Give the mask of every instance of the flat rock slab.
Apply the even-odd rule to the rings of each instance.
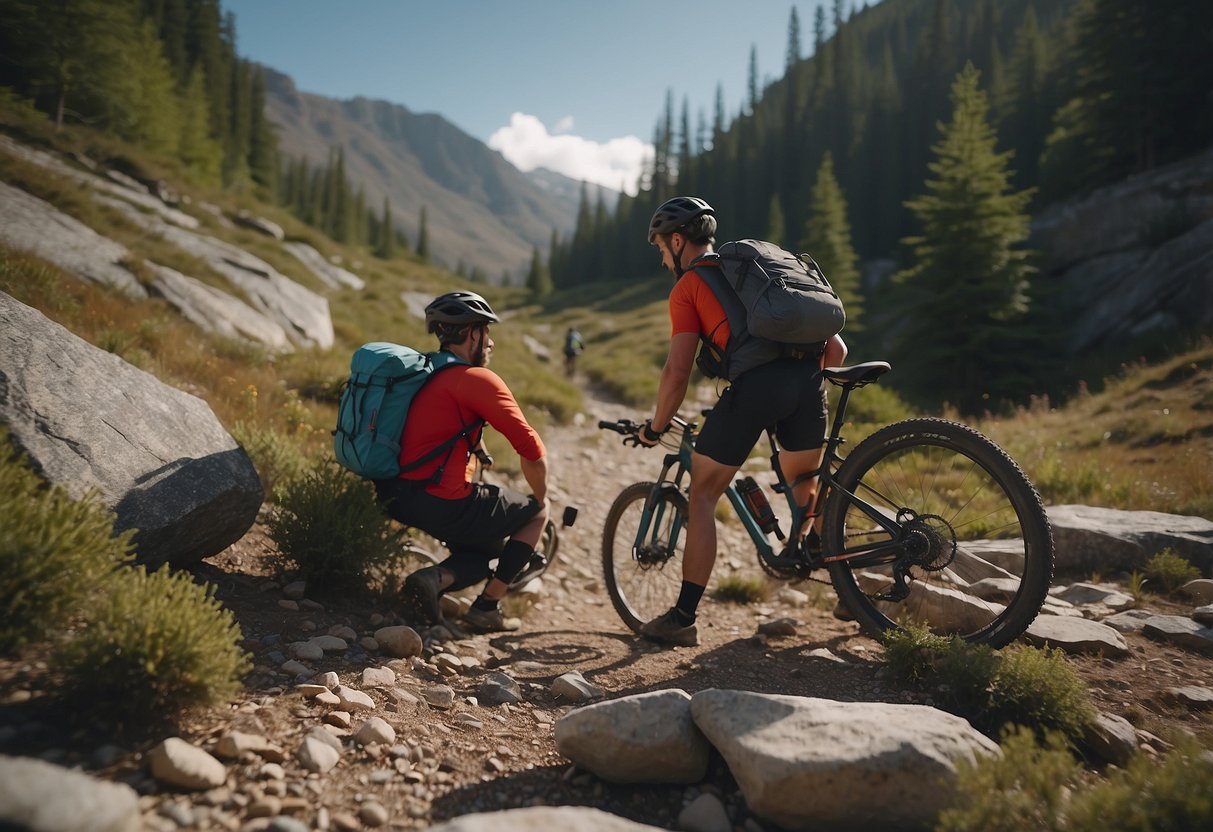
[[[29,307],[0,292],[0,417],[41,476],[79,499],[90,489],[96,489],[103,505],[115,512],[115,531],[138,529],[134,541],[140,561],[187,566],[219,552],[240,538],[254,523],[264,495],[260,481],[248,456],[224,428],[205,401],[160,382],[155,377],[84,341]]]
[[[1142,568],[1149,558],[1166,548],[1171,548],[1192,562],[1206,574],[1213,570],[1213,522],[1203,518],[1148,511],[1128,511],[1081,505],[1062,505],[1047,508],[1055,544],[1055,567],[1058,572],[1109,572]]]
[[[147,291],[121,263],[130,254],[125,247],[98,234],[82,223],[46,202],[0,181],[0,241],[13,248],[30,252],[53,264],[74,277],[111,287],[130,297],[142,298],[147,296]]]
[[[1110,657],[1119,657],[1128,654],[1128,646],[1119,632],[1114,628],[1101,623],[1081,618],[1041,614],[1035,619],[1024,634],[1024,638],[1031,644],[1038,647],[1051,646],[1069,654],[1085,654],[1100,653]]]
[[[1180,616],[1160,615],[1148,619],[1143,626],[1143,633],[1152,638],[1204,653],[1213,653],[1213,627],[1203,625],[1193,619]]]
[[[1196,686],[1181,686],[1168,688],[1168,695],[1177,701],[1189,706],[1205,709],[1213,707],[1213,690],[1206,687]]]

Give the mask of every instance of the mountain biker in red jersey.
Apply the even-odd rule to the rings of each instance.
[[[425,310],[427,330],[437,336],[441,348],[466,362],[447,366],[427,380],[411,404],[401,440],[401,462],[422,458],[448,441],[460,427],[476,427],[444,455],[402,474],[398,479],[375,481],[379,500],[395,520],[425,532],[446,544],[451,553],[442,563],[416,571],[406,579],[403,601],[412,618],[430,624],[441,619],[439,599],[442,592],[455,591],[489,579],[462,622],[480,632],[518,629],[518,620],[505,618],[498,605],[509,584],[534,555],[548,517],[546,452],[540,437],[528,423],[509,388],[497,374],[487,368],[494,344],[488,328],[500,320],[480,294],[457,290],[434,299]],[[533,494],[525,495],[508,487],[474,481],[477,454],[486,422],[504,436],[519,454],[521,471]],[[490,577],[489,560],[498,558],[497,568]]]
[[[820,368],[843,363],[847,346],[837,334],[826,343],[822,357],[780,358],[746,371],[722,393],[699,433],[692,459],[687,536],[683,560],[683,579],[678,601],[669,611],[642,626],[639,633],[650,640],[679,645],[697,645],[696,610],[711,576],[717,545],[714,513],[717,502],[766,428],[774,428],[781,447],[780,466],[800,506],[811,506],[816,497],[816,480],[808,475],[819,467],[826,428],[826,397]],[[640,429],[639,440],[649,447],[656,445],[685,398],[699,342],[710,338],[723,354],[730,332],[724,309],[695,270],[695,262],[713,250],[717,225],[714,209],[700,198],[684,196],[672,198],[659,207],[649,223],[648,242],[659,249],[663,265],[677,281],[669,297],[671,336],[669,353],[661,375],[654,416]]]

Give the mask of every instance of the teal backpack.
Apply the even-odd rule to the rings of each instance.
[[[408,347],[385,342],[371,342],[356,350],[351,360],[351,374],[341,394],[336,428],[333,432],[336,459],[342,465],[362,477],[373,480],[394,478],[451,451],[457,441],[470,435],[480,424],[466,426],[449,440],[421,458],[402,466],[399,459],[401,451],[400,440],[411,403],[422,386],[438,371],[452,365],[467,363],[449,352],[422,353]]]

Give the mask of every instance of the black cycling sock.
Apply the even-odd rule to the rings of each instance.
[[[515,578],[534,553],[534,549],[527,543],[514,539],[510,539],[505,543],[495,571],[493,576],[508,585]]]
[[[488,612],[498,609],[499,599],[491,599],[482,594],[472,603],[471,608],[479,611]]]
[[[697,607],[701,599],[706,587],[683,579],[678,600],[674,608],[675,614],[683,626],[689,626],[695,622]]]

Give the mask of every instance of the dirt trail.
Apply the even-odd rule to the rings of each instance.
[[[312,828],[359,829],[380,805],[394,828],[422,828],[460,814],[543,803],[585,805],[671,829],[684,802],[706,788],[720,794],[737,825],[771,829],[749,816],[728,771],[716,764],[705,783],[690,787],[627,787],[608,784],[572,767],[555,749],[551,724],[572,706],[551,691],[556,677],[576,670],[610,698],[668,687],[694,692],[714,687],[857,701],[932,703],[929,693],[905,691],[885,678],[879,645],[830,613],[836,599],[828,585],[800,583],[795,594],[773,590],[768,600],[747,607],[705,599],[700,611],[700,646],[665,650],[637,639],[619,621],[603,588],[600,551],[603,523],[611,502],[624,486],[656,476],[661,450],[623,447],[618,436],[597,429],[598,419],[643,418],[646,414],[587,391],[584,416],[544,434],[551,459],[555,515],[570,502],[581,509],[575,526],[562,532],[560,556],[514,634],[431,639],[426,662],[400,663],[358,646],[310,663],[317,674],[333,670],[347,686],[365,690],[396,733],[395,744],[363,748],[348,738],[338,766],[324,775],[306,773],[293,756],[307,731],[328,722],[347,738],[367,714],[354,713],[350,730],[327,708],[294,692],[294,680],[280,672],[285,645],[339,628],[351,628],[361,639],[395,618],[393,610],[323,601],[291,610],[269,565],[274,546],[261,525],[197,570],[235,615],[258,666],[237,703],[191,717],[180,728],[179,735],[206,749],[232,729],[261,735],[280,750],[281,773],[270,774],[256,754],[228,764],[228,786],[205,793],[180,793],[160,787],[149,777],[144,759],[149,740],[124,740],[99,764],[97,750],[116,741],[104,728],[69,735],[37,688],[46,677],[33,662],[0,664],[0,690],[32,689],[27,702],[0,707],[0,753],[38,754],[133,784],[141,793],[149,829],[174,829],[185,811],[200,829],[257,829],[253,816],[273,809]],[[1114,663],[1090,656],[1073,660],[1102,710],[1124,716],[1153,731],[1209,729],[1209,722],[1168,701],[1164,691],[1172,685],[1205,684],[1213,677],[1213,660],[1130,635],[1131,657]],[[734,570],[758,574],[752,547],[735,521],[723,518],[716,577]],[[521,683],[523,703],[492,707],[480,704],[480,684],[487,670],[503,671]],[[796,620],[796,635],[769,639],[755,634],[759,623],[784,616]],[[363,669],[386,666],[398,670],[395,687],[376,688],[363,684]],[[426,704],[445,685],[454,694],[451,704]],[[6,735],[5,726],[35,725]]]

